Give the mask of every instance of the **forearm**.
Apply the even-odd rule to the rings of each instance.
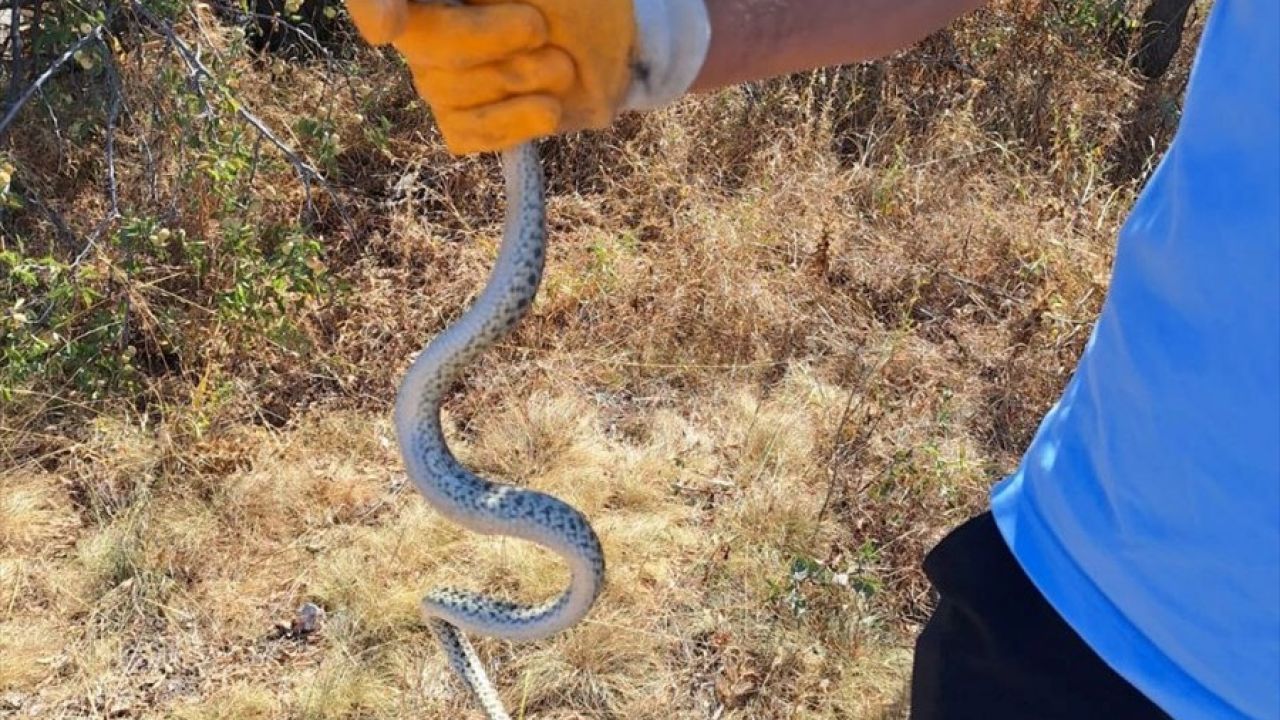
[[[959,16],[982,5],[982,0],[706,0],[711,23],[711,42],[704,65],[692,89],[703,92],[738,83],[764,79],[793,72],[872,59],[881,57],[914,44]]]

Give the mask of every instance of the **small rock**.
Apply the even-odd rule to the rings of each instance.
[[[307,602],[300,607],[290,629],[293,634],[299,636],[311,634],[317,630],[324,621],[325,611],[315,603]]]

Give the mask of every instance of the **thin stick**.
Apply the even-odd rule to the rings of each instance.
[[[11,0],[11,13],[9,30],[11,43],[11,61],[9,99],[10,104],[16,100],[20,80],[25,71],[22,55],[23,48],[21,30],[22,8],[21,0]]]
[[[94,40],[100,40],[104,27],[100,25],[81,38],[69,48],[42,73],[33,84],[28,87],[14,105],[10,107],[4,118],[0,120],[0,140],[4,139],[6,131],[22,108],[42,87],[54,73],[73,57],[75,53]]]
[[[110,212],[112,219],[120,218],[115,153],[115,135],[122,102],[122,87],[115,56],[109,44],[103,39],[101,43],[104,53],[106,70],[111,91],[111,98],[108,112],[105,142],[107,159],[108,193],[110,204]]]
[[[31,22],[29,26],[33,35],[39,32],[43,21],[45,0],[35,0]],[[32,62],[31,67],[24,68],[29,75],[32,71],[34,65]],[[17,76],[14,76],[14,83],[18,82]]]
[[[865,369],[857,383],[851,386],[833,438],[833,446],[827,462],[828,481],[825,496],[816,518],[814,532],[810,539],[810,544],[814,540],[835,496],[837,480],[841,472],[836,468],[838,456],[844,451],[852,447],[860,449],[867,442],[879,421],[879,416],[868,424],[866,420],[866,413],[862,409],[863,402],[859,401],[856,406],[863,416],[864,426],[858,437],[848,443],[842,443],[840,439],[855,406],[854,398],[858,389],[865,389],[869,381],[880,373],[892,357],[891,350],[873,367]],[[847,483],[842,483],[840,489],[842,497],[847,490]]]

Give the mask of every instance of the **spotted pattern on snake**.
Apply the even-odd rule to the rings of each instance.
[[[529,143],[502,153],[507,202],[506,227],[495,265],[481,295],[462,317],[433,339],[413,363],[400,386],[395,409],[395,426],[407,474],[426,501],[443,516],[475,532],[515,537],[539,544],[558,554],[570,566],[570,586],[559,596],[538,605],[523,605],[460,589],[435,589],[422,600],[423,613],[445,652],[451,667],[492,720],[510,720],[481,662],[462,632],[511,640],[537,640],[571,627],[585,616],[603,588],[605,569],[603,549],[588,520],[572,506],[550,495],[487,480],[467,470],[452,454],[441,429],[440,410],[446,392],[480,353],[511,331],[531,306],[539,288],[545,261],[545,200],[543,176],[535,147]]]

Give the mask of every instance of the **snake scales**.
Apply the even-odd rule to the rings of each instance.
[[[538,605],[521,605],[462,590],[442,589],[431,591],[422,602],[423,612],[460,680],[470,689],[491,720],[510,720],[476,653],[462,632],[525,642],[546,637],[572,626],[585,616],[604,586],[605,564],[601,544],[585,516],[556,497],[487,480],[467,470],[453,457],[442,432],[440,414],[442,400],[453,382],[480,353],[512,329],[532,304],[540,283],[545,259],[545,201],[543,177],[535,147],[528,143],[502,153],[507,201],[506,227],[496,263],[481,296],[461,318],[432,340],[412,365],[401,384],[395,408],[395,425],[406,471],[426,501],[447,518],[475,532],[510,536],[537,543],[557,553],[570,565],[570,586],[558,597]]]

